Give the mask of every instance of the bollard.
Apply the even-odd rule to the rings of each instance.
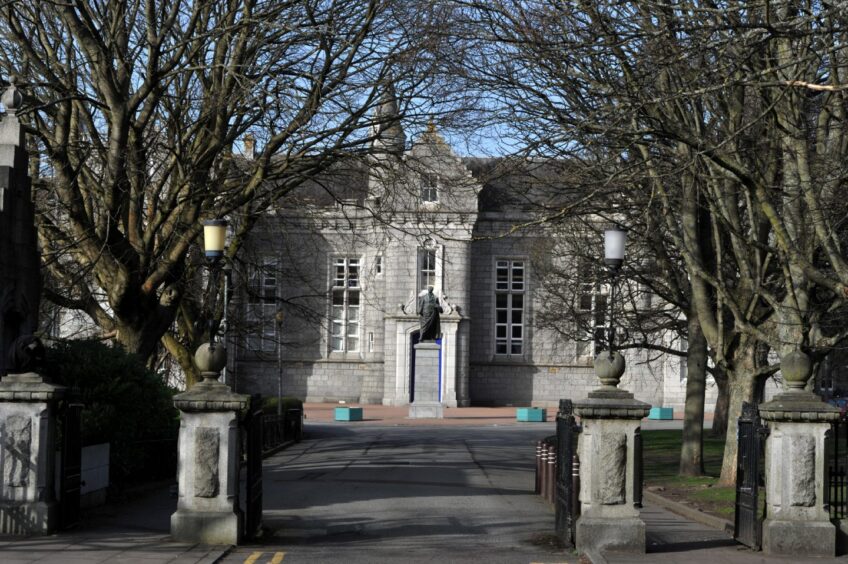
[[[541,470],[542,466],[541,462],[542,450],[542,440],[536,442],[536,460],[535,458],[536,467],[534,493],[539,494],[541,493]]]

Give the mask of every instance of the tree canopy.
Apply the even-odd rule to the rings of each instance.
[[[339,0],[94,0],[71,2],[8,2],[0,6],[0,65],[20,75],[18,86],[27,93],[27,105],[19,114],[33,136],[41,170],[37,180],[38,228],[47,275],[46,298],[63,307],[83,311],[107,334],[144,358],[150,358],[162,338],[187,368],[191,359],[172,327],[191,276],[191,256],[204,218],[239,218],[229,252],[233,256],[256,216],[287,192],[330,166],[341,155],[369,151],[374,137],[398,117],[374,113],[389,83],[396,89],[404,116],[413,121],[418,114],[431,115],[452,103],[443,90],[438,106],[425,93],[432,87],[426,41],[414,33],[418,27],[431,24],[437,13],[412,14],[403,4],[389,0],[350,2]],[[237,156],[249,145],[252,158],[240,160],[240,174],[231,174]]]

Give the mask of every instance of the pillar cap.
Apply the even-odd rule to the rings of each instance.
[[[67,387],[46,383],[40,374],[32,372],[17,374],[9,374],[0,380],[0,401],[25,402],[52,401],[61,399],[67,391]]]
[[[647,416],[651,409],[651,405],[635,399],[631,393],[618,389],[608,390],[604,388],[591,392],[587,399],[574,402],[574,413],[583,419],[641,419]]]
[[[219,382],[205,380],[193,386],[190,390],[174,396],[174,404],[180,410],[186,412],[205,412],[240,411],[246,408],[249,399],[248,395],[234,393],[227,385]]]
[[[769,421],[802,422],[829,422],[837,420],[840,415],[840,409],[826,403],[818,396],[810,392],[804,391],[792,390],[776,396],[770,401],[759,406],[760,417],[764,420]]]

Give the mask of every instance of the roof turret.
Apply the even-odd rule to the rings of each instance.
[[[387,152],[402,153],[405,147],[406,138],[400,122],[400,114],[394,87],[392,81],[386,81],[374,112],[374,124],[372,128],[372,134],[375,139],[373,143],[374,147],[383,147]]]

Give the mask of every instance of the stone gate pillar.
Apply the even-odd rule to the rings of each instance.
[[[759,407],[761,418],[768,423],[770,431],[766,441],[765,477],[766,485],[766,518],[763,524],[763,551],[772,554],[782,554],[809,557],[834,557],[836,548],[836,529],[830,520],[826,494],[828,486],[825,441],[830,429],[830,424],[839,417],[839,410],[823,402],[820,397],[803,389],[811,374],[811,361],[803,352],[796,351],[781,357],[781,371],[784,381],[785,392]]]
[[[177,511],[171,516],[171,535],[176,541],[220,545],[237,545],[243,533],[243,519],[238,502],[239,480],[239,412],[246,408],[248,396],[233,393],[227,385],[216,380],[226,361],[225,346],[220,345],[210,350],[209,344],[200,346],[195,357],[198,366],[202,371],[203,380],[186,392],[175,396],[175,405],[182,412],[179,439],[178,485],[179,491]]]
[[[641,420],[649,413],[650,405],[634,399],[634,395],[617,387],[626,366],[622,354],[602,352],[595,360],[595,370],[603,386],[589,393],[587,399],[573,403],[575,414],[581,418],[582,428],[578,448],[580,460],[580,491],[581,515],[576,524],[576,548],[582,552],[598,552],[606,550],[640,553],[645,553],[645,525],[635,504],[641,499],[641,458],[641,449],[636,448]]]
[[[31,366],[29,362],[12,362],[10,367],[23,373],[9,373],[0,382],[0,484],[0,533],[22,535],[51,533],[58,528],[59,514],[55,494],[55,428],[57,403],[64,396],[65,388],[45,382],[38,373],[27,371]],[[41,348],[40,342],[30,336],[15,340],[14,348],[25,349],[34,342]],[[22,354],[10,354],[13,359]]]

